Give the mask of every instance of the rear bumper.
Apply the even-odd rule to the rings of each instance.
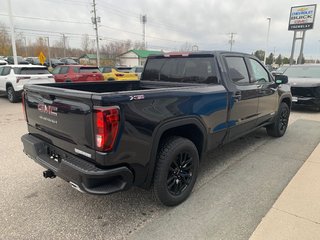
[[[109,194],[128,189],[132,186],[133,180],[133,174],[129,168],[123,166],[110,169],[102,169],[97,167],[93,164],[67,152],[51,145],[29,134],[26,134],[21,137],[24,147],[24,152],[36,162],[45,168],[53,171],[56,176],[58,176],[68,182],[79,191],[94,194],[100,194],[98,195]]]

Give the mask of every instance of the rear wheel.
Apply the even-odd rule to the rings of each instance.
[[[169,137],[161,148],[158,154],[157,163],[154,181],[154,192],[157,199],[159,201],[163,204],[169,206],[174,206],[179,204],[188,198],[195,184],[198,172],[199,162],[199,155],[196,146],[188,139],[180,137]]]
[[[267,133],[269,136],[278,137],[282,137],[285,133],[288,125],[290,112],[289,106],[285,103],[283,101],[280,105],[277,116],[276,115],[275,121],[274,123],[266,127]]]
[[[7,97],[10,102],[14,103],[18,101],[19,99],[18,93],[13,90],[15,89],[11,86],[8,86],[7,89]]]

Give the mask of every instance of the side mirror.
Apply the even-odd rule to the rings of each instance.
[[[288,83],[288,77],[285,75],[276,75],[275,78],[275,83],[279,85],[281,84],[285,84]]]

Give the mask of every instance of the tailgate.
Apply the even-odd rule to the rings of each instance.
[[[101,74],[97,73],[83,73],[79,74],[78,82],[79,81],[99,81],[103,80],[103,77],[101,77]]]
[[[56,146],[61,148],[74,154],[79,154],[91,158],[95,157],[93,134],[92,105],[91,94],[80,91],[59,89],[57,88],[30,85],[26,87],[25,96],[26,113],[27,117],[29,132],[32,133]]]

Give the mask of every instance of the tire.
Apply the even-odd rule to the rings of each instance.
[[[113,78],[109,78],[106,80],[111,81],[115,81],[115,79]]]
[[[8,100],[12,103],[14,103],[18,102],[19,98],[18,93],[13,90],[15,89],[11,86],[8,86],[7,89],[7,96]]]
[[[157,158],[157,163],[153,187],[155,196],[158,201],[167,206],[174,206],[179,204],[186,200],[191,193],[197,178],[199,165],[199,155],[196,146],[188,139],[180,137],[169,137],[160,148]]]
[[[276,118],[274,123],[266,127],[267,133],[269,136],[276,137],[281,137],[285,134],[288,124],[290,112],[289,106],[285,103],[283,101],[280,105]]]

